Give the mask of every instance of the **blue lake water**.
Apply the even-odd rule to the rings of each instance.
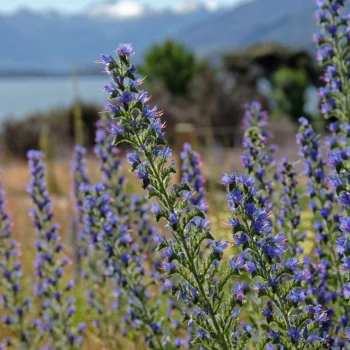
[[[66,107],[71,105],[75,97],[73,86],[73,81],[71,77],[36,77],[34,78],[6,78],[0,79],[0,122],[9,116],[20,119],[30,113],[34,113],[57,107]],[[102,89],[104,85],[108,82],[108,77],[104,76],[85,76],[78,79],[77,83],[79,96],[83,101],[96,103],[101,105],[101,110],[106,98],[106,94]]]
[[[29,114],[47,110],[51,108],[61,107],[62,108],[70,106],[74,100],[75,96],[73,85],[73,81],[71,77],[36,77],[34,78],[4,78],[0,79],[0,129],[1,127],[1,121],[8,117],[19,119]],[[91,102],[102,106],[106,102],[107,98],[106,94],[103,90],[103,86],[108,82],[108,77],[101,75],[97,76],[88,76],[80,77],[77,83],[77,89],[79,93],[79,97],[85,102]],[[307,111],[312,114],[317,112],[318,106],[318,98],[316,89],[310,87],[307,92]]]

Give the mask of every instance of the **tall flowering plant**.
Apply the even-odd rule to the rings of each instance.
[[[77,213],[77,222],[80,226],[83,221],[83,211],[84,197],[83,193],[80,189],[81,184],[89,184],[90,182],[87,172],[86,163],[86,158],[85,158],[87,151],[84,147],[80,146],[76,146],[73,153],[72,167],[73,181],[73,193],[75,200],[75,209]]]
[[[343,210],[343,214],[339,217],[340,225],[339,223],[340,234],[336,241],[336,251],[339,255],[339,259],[341,260],[341,267],[340,272],[342,273],[340,278],[342,291],[342,295],[348,300],[350,297],[350,237],[350,231],[349,227],[350,219],[349,211],[350,203],[350,198],[349,175],[350,177],[349,159],[350,155],[348,150],[337,150],[329,153],[329,162],[333,171],[332,175],[329,180],[336,193],[340,205]]]
[[[6,346],[14,346],[29,350],[36,340],[33,334],[34,329],[30,324],[28,319],[31,303],[31,299],[23,294],[22,268],[20,258],[21,253],[17,242],[11,238],[11,225],[10,218],[5,209],[5,203],[4,192],[0,182],[0,257],[1,255],[0,266],[1,278],[0,285],[1,301],[0,305],[3,310],[4,314],[2,318],[2,322],[11,329],[14,334],[12,338],[5,339]]]
[[[115,333],[131,337],[141,334],[151,348],[159,349],[185,346],[186,340],[180,339],[170,340],[168,326],[170,320],[176,309],[176,303],[169,303],[170,308],[167,317],[159,315],[160,301],[156,298],[161,296],[162,291],[157,290],[153,283],[159,279],[161,268],[158,259],[158,254],[154,254],[154,244],[151,236],[156,234],[155,227],[149,224],[149,208],[145,199],[134,194],[130,196],[125,191],[125,180],[121,173],[121,164],[120,151],[115,147],[111,145],[111,135],[106,132],[107,122],[103,119],[97,123],[97,127],[94,151],[99,161],[103,182],[89,186],[85,181],[80,184],[78,195],[85,199],[83,209],[84,237],[87,242],[86,267],[84,271],[84,279],[87,290],[87,302],[89,314],[92,320],[94,333],[108,346],[113,348],[123,346],[119,337],[115,337]],[[177,330],[182,327],[176,325]]]
[[[90,182],[86,166],[86,155],[87,151],[84,147],[80,146],[76,146],[74,149],[72,163],[72,168],[71,170],[73,178],[73,185],[74,207],[76,214],[74,222],[72,239],[73,247],[73,263],[75,264],[77,277],[79,278],[81,274],[82,257],[87,254],[87,245],[83,231],[83,215],[84,193],[83,191],[80,191],[80,186],[84,185],[88,185]]]
[[[316,18],[322,30],[321,34],[315,35],[315,40],[319,46],[317,57],[321,65],[325,66],[325,72],[323,78],[325,85],[321,87],[319,92],[322,99],[321,113],[327,118],[332,118],[337,121],[330,123],[330,130],[333,136],[329,142],[330,146],[333,150],[328,154],[328,162],[331,167],[332,173],[330,178],[330,182],[337,195],[342,208],[347,208],[343,198],[346,198],[347,178],[346,155],[349,142],[350,129],[349,124],[349,113],[350,109],[348,55],[349,32],[350,18],[348,14],[344,14],[344,9],[346,5],[346,1],[340,0],[333,0],[329,1],[319,0],[317,2],[319,8],[316,14]],[[334,135],[339,135],[337,140]],[[343,147],[344,151],[338,149]]]
[[[238,270],[244,268],[248,273],[252,281],[256,281],[253,288],[257,293],[257,297],[267,299],[267,307],[260,311],[266,320],[266,334],[258,342],[257,347],[262,349],[268,344],[279,344],[291,348],[305,348],[312,341],[314,333],[321,327],[327,316],[321,306],[305,305],[306,294],[303,286],[308,277],[307,272],[299,268],[297,258],[284,257],[289,249],[286,236],[280,232],[274,237],[269,213],[261,203],[254,185],[254,178],[243,175],[239,177],[234,173],[230,175],[224,174],[221,182],[227,186],[229,207],[233,214],[229,222],[233,229],[233,236],[235,245],[239,246],[246,254],[237,267]],[[277,326],[277,330],[273,326]]]
[[[325,73],[323,77],[325,84],[319,91],[322,100],[321,111],[326,118],[335,117],[340,124],[344,123],[348,123],[348,113],[350,106],[348,65],[347,67],[349,34],[348,28],[350,23],[350,16],[342,13],[346,3],[346,0],[317,0],[318,9],[315,16],[323,32],[314,36],[314,41],[318,44],[317,58],[320,63],[326,67]]]
[[[273,178],[273,173],[275,166],[274,153],[276,150],[276,146],[269,144],[270,133],[267,129],[268,123],[268,116],[266,112],[262,111],[261,104],[255,100],[254,102],[245,104],[245,114],[243,122],[245,133],[244,132],[243,143],[244,153],[242,157],[242,161],[243,167],[247,170],[248,174],[254,176],[257,180],[257,187],[262,191],[258,194],[260,202],[264,205],[270,205],[269,211],[273,208],[273,201],[271,201],[271,197],[273,194],[274,187]]]
[[[28,151],[28,160],[30,169],[31,179],[27,189],[32,199],[34,205],[30,212],[37,235],[37,239],[35,245],[37,252],[35,263],[37,281],[35,285],[35,292],[40,304],[39,318],[35,321],[56,348],[79,348],[83,340],[82,335],[85,326],[82,323],[77,330],[73,325],[73,316],[76,310],[74,297],[70,295],[74,284],[73,280],[66,283],[62,279],[64,268],[68,265],[69,261],[66,257],[61,258],[60,253],[63,248],[58,231],[58,225],[53,222],[53,216],[51,200],[48,193],[45,177],[45,165],[43,161],[44,156],[42,152],[38,151]]]
[[[205,180],[202,173],[202,165],[199,153],[193,150],[191,145],[188,143],[184,143],[183,150],[180,155],[182,162],[182,169],[181,167],[182,175],[182,183],[188,183],[195,192],[192,196],[191,201],[193,205],[197,205],[206,200]]]
[[[301,213],[300,196],[297,187],[298,185],[297,172],[294,164],[290,163],[287,158],[283,158],[278,168],[277,179],[281,186],[282,195],[278,209],[277,224],[280,229],[286,232],[292,254],[300,254],[304,251],[300,243],[305,240],[306,232],[301,233],[299,227],[301,220]]]
[[[300,125],[299,132],[296,136],[300,153],[304,159],[303,175],[307,176],[307,194],[310,199],[309,204],[309,208],[313,213],[315,218],[314,223],[315,237],[318,244],[316,251],[317,255],[322,258],[324,254],[328,255],[331,260],[334,271],[333,276],[337,276],[337,256],[332,248],[338,235],[336,207],[334,201],[334,192],[330,191],[327,182],[327,172],[326,163],[322,155],[320,138],[309,123],[305,118],[300,118]]]
[[[157,303],[153,303],[149,288],[152,283],[151,278],[145,284],[145,255],[140,254],[141,249],[131,234],[129,225],[119,216],[113,212],[111,196],[105,189],[104,184],[98,184],[91,187],[87,195],[85,204],[86,226],[87,233],[90,237],[90,243],[94,249],[105,253],[105,255],[100,254],[101,260],[95,261],[100,274],[95,276],[103,283],[107,281],[114,282],[115,291],[120,297],[120,301],[116,300],[112,309],[127,305],[126,309],[120,309],[126,313],[122,320],[129,329],[119,330],[127,332],[131,330],[142,330],[144,336],[150,347],[154,349],[166,349],[168,341],[164,336],[166,333],[161,320],[157,315],[158,310]],[[118,322],[107,308],[102,311],[108,317],[113,317],[105,322]],[[105,334],[110,338],[116,340],[113,334]],[[99,218],[91,223],[91,217]]]
[[[117,284],[110,275],[108,257],[101,242],[104,232],[104,225],[99,223],[103,219],[101,212],[107,204],[108,196],[103,194],[104,186],[90,185],[86,185],[82,184],[80,191],[84,194],[83,217],[83,224],[82,235],[86,244],[86,251],[83,261],[83,270],[82,272],[86,298],[86,309],[87,318],[91,323],[93,327],[92,331],[96,335],[108,346],[112,348],[121,347],[118,337],[113,336],[119,329],[120,316],[119,315],[120,295]],[[94,195],[91,193],[94,188]]]
[[[100,164],[100,168],[102,175],[102,180],[115,199],[114,204],[119,213],[127,213],[128,204],[128,197],[125,191],[125,177],[121,174],[122,170],[120,151],[117,147],[112,146],[113,136],[108,133],[106,129],[108,126],[107,120],[103,119],[96,123],[96,132],[94,152]]]
[[[135,78],[135,68],[130,62],[130,56],[135,52],[129,44],[121,44],[116,51],[116,60],[111,56],[101,55],[101,63],[105,65],[105,70],[111,77],[112,83],[104,88],[112,99],[117,99],[117,104],[108,103],[106,107],[115,121],[109,128],[110,132],[114,135],[114,145],[127,141],[135,150],[127,155],[127,159],[136,175],[142,181],[143,187],[148,190],[149,196],[157,199],[157,203],[153,203],[152,210],[158,220],[164,217],[172,234],[172,239],[156,236],[158,243],[158,249],[162,250],[166,260],[163,264],[170,278],[164,281],[164,287],[186,303],[194,305],[186,317],[197,325],[197,335],[193,341],[214,349],[228,349],[232,347],[232,337],[231,332],[236,319],[235,315],[227,311],[228,306],[225,302],[224,288],[231,276],[233,270],[227,269],[221,278],[218,278],[219,264],[222,259],[223,251],[227,246],[226,242],[215,241],[212,247],[212,252],[202,259],[198,253],[204,240],[213,239],[205,214],[206,205],[203,201],[194,206],[191,201],[193,194],[188,184],[174,185],[169,192],[171,175],[175,172],[174,163],[170,159],[171,151],[165,144],[163,130],[164,126],[160,119],[162,113],[157,111],[156,107],[150,107],[148,103],[149,99],[147,92],[138,89],[142,81]],[[236,303],[235,298],[230,298],[230,311]],[[182,278],[177,280],[176,275]]]
[[[317,57],[321,65],[325,67],[323,78],[325,85],[320,88],[319,93],[322,99],[321,112],[326,118],[332,118],[332,122],[329,126],[331,133],[329,140],[330,151],[328,155],[328,164],[332,170],[326,180],[331,187],[339,205],[343,211],[337,218],[339,222],[336,235],[334,235],[332,243],[337,264],[332,264],[338,271],[339,291],[344,300],[345,313],[343,319],[343,326],[347,326],[349,318],[349,305],[346,300],[350,298],[349,291],[349,260],[349,231],[347,227],[348,218],[349,174],[348,154],[350,133],[349,120],[350,103],[349,96],[349,79],[348,56],[349,31],[350,17],[344,11],[346,1],[337,0],[325,1],[318,0],[319,9],[316,13],[316,18],[322,29],[322,33],[314,36],[319,48]]]

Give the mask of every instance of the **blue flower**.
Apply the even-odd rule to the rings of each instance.
[[[287,335],[293,342],[297,342],[300,341],[302,337],[299,331],[294,327],[293,327],[287,330]]]
[[[163,252],[163,256],[167,258],[168,259],[172,258],[174,254],[175,253],[173,248],[171,247],[167,247]]]
[[[136,151],[132,151],[134,152],[127,153],[127,159],[128,163],[134,166],[140,164],[141,162],[140,158],[139,157],[139,156]]]
[[[135,53],[133,48],[131,44],[129,43],[123,43],[118,46],[118,47],[115,51],[115,53],[119,56],[124,56],[129,57]]]
[[[208,332],[201,328],[198,328],[197,330],[197,334],[200,339],[205,339],[209,340],[210,338],[210,336]]]
[[[244,266],[244,267],[248,273],[252,274],[253,273],[257,270],[256,263],[254,261],[252,262],[247,261]]]
[[[235,204],[239,204],[242,200],[242,194],[240,190],[238,189],[234,189],[231,193],[227,195],[228,198],[232,200]]]
[[[121,110],[119,106],[116,106],[110,103],[106,103],[108,104],[105,104],[104,109],[109,112],[113,114],[119,114]]]
[[[213,252],[221,256],[223,254],[224,248],[225,250],[228,246],[228,242],[226,241],[215,241],[214,245],[212,246]]]
[[[244,284],[242,283],[236,282],[236,283],[232,290],[232,293],[236,296],[237,300],[242,301],[243,301],[244,297]]]
[[[165,279],[163,284],[165,289],[167,290],[171,290],[175,288],[175,286],[169,279]]]
[[[346,216],[347,217],[340,217],[340,226],[339,226],[340,228],[343,232],[350,233],[350,217]]]
[[[255,212],[256,208],[255,207],[255,203],[253,202],[251,203],[249,203],[245,204],[245,210],[247,214],[252,216]]]
[[[120,102],[122,102],[128,105],[135,100],[135,98],[134,93],[133,93],[129,91],[126,91],[122,93],[124,94],[118,96],[119,103]]]
[[[262,314],[265,318],[266,316],[267,321],[269,322],[273,319],[273,315],[270,309],[268,308],[266,308],[262,310]]]
[[[43,163],[44,154],[39,151],[28,151],[28,161],[30,168],[31,180],[27,189],[31,196],[34,205],[31,213],[37,233],[38,238],[36,246],[37,252],[35,264],[36,270],[37,282],[35,287],[36,293],[41,300],[41,311],[46,332],[50,333],[49,328],[54,327],[58,330],[57,334],[53,335],[53,340],[64,347],[71,343],[70,334],[74,334],[75,330],[72,329],[70,320],[75,312],[74,299],[71,300],[67,308],[61,302],[62,295],[70,292],[62,283],[63,268],[67,265],[69,259],[65,258],[61,260],[58,254],[62,248],[62,244],[58,243],[60,238],[58,232],[58,225],[52,222],[53,216],[51,201],[46,185],[45,176],[46,171],[44,161]]]
[[[176,214],[174,213],[170,213],[169,216],[169,221],[171,225],[174,225],[178,223],[179,221],[179,220]]]
[[[100,59],[101,57],[101,60],[103,63],[109,65],[107,64],[113,63],[115,62],[112,56],[111,55],[107,55],[101,54]]]
[[[288,299],[289,299],[294,303],[301,303],[305,300],[306,296],[304,290],[300,290],[300,289],[295,288],[291,290],[288,295]]]
[[[284,246],[278,245],[275,242],[271,237],[260,242],[263,253],[268,257],[272,259],[275,259],[280,257],[284,254],[285,250]]]
[[[232,270],[236,271],[242,269],[244,265],[244,258],[240,255],[236,258],[234,258],[230,259],[229,263]]]
[[[350,283],[345,283],[343,287],[343,294],[345,299],[350,299]]]
[[[230,185],[231,184],[235,184],[237,180],[236,173],[233,173],[230,175],[224,173],[222,176],[222,184],[226,186]]]
[[[318,49],[317,54],[316,56],[318,61],[322,62],[329,58],[333,56],[334,52],[332,47],[329,45],[324,45],[324,46]],[[320,11],[319,13],[321,14]]]
[[[176,265],[173,263],[162,262],[164,263],[162,265],[164,269],[167,272],[174,272],[175,268],[176,270]]]
[[[240,236],[236,234],[233,236],[234,240],[234,244],[238,246],[246,244],[249,240],[249,238],[247,234],[243,233],[242,232]]]
[[[180,154],[183,161],[182,164],[182,176],[181,183],[190,185],[189,186],[196,192],[191,194],[190,200],[192,204],[196,206],[201,202],[205,200],[206,196],[205,184],[205,180],[202,174],[200,155],[197,152],[193,151],[191,145],[188,143],[184,143],[183,150]],[[205,212],[207,211],[205,207]]]
[[[135,171],[135,173],[137,177],[138,178],[143,180],[147,180],[149,178],[149,174],[144,165],[142,164],[140,164]]]
[[[118,124],[110,124],[109,126],[108,124],[107,130],[110,134],[116,137],[123,135],[125,132],[124,127]]]
[[[158,215],[160,213],[160,209],[157,203],[153,203],[151,206],[151,210],[154,215]]]
[[[245,174],[243,174],[238,178],[238,182],[243,186],[245,186],[250,189],[254,186],[255,182],[255,180],[253,176],[249,176]]]
[[[328,160],[330,165],[335,166],[336,166],[342,163],[343,161],[343,155],[341,151],[339,150],[334,150],[336,151],[331,151],[328,155]]]
[[[293,271],[297,269],[298,267],[298,261],[296,257],[292,257],[294,258],[289,258],[283,261],[282,264],[289,269]]]
[[[238,227],[239,225],[240,227],[240,223],[238,219],[236,218],[232,218],[228,219],[228,225],[234,228]]]

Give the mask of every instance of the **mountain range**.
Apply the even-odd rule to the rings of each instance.
[[[0,58],[0,70],[3,72],[7,70],[34,70],[48,73],[69,72],[75,67],[90,69],[93,61],[97,59],[100,53],[109,53],[121,42],[132,42],[138,54],[136,58],[140,61],[145,52],[152,44],[160,42],[168,37],[181,42],[199,56],[211,59],[230,51],[244,48],[256,43],[273,42],[293,47],[312,49],[311,36],[317,30],[313,14],[316,8],[314,0],[255,0],[233,8],[224,8],[211,11],[203,6],[187,12],[177,13],[172,11],[148,12],[141,16],[129,18],[111,18],[91,15],[91,12],[69,15],[56,12],[36,12],[28,10],[21,10],[11,14],[0,14],[1,51]]]

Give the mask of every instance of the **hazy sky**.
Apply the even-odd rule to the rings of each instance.
[[[25,7],[35,9],[56,9],[67,12],[74,12],[82,10],[88,5],[93,4],[97,4],[105,2],[100,0],[57,0],[59,1],[51,0],[0,0],[0,12],[10,12],[22,7]],[[180,6],[184,4],[201,2],[210,4],[214,6],[219,5],[234,5],[240,2],[244,2],[246,0],[117,0],[114,2],[128,2],[147,5],[160,9],[170,7]]]

